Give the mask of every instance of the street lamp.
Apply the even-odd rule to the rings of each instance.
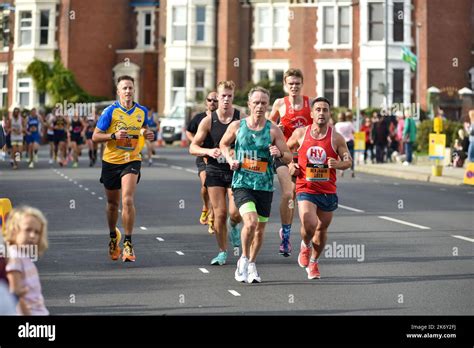
[[[428,106],[430,110],[429,114],[431,119],[435,118],[434,117],[435,107],[434,109],[435,104],[438,105],[438,103],[437,99],[441,91],[437,87],[433,86],[429,88],[428,87],[427,93],[428,91]]]

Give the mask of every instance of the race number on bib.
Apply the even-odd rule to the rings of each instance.
[[[122,139],[117,139],[116,142],[116,148],[123,150],[129,151],[133,151],[137,145],[139,137],[139,135],[128,135],[128,138]]]
[[[259,173],[261,174],[266,173],[268,164],[268,162],[264,160],[253,159],[245,157],[244,156],[241,167],[244,171],[246,171],[254,173]]]
[[[327,164],[312,164],[308,163],[306,167],[306,180],[309,181],[329,181],[330,177],[330,170]]]

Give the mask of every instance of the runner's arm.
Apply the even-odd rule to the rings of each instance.
[[[281,155],[277,157],[283,162],[286,164],[290,163],[292,160],[292,154],[286,142],[283,134],[281,130],[276,126],[272,124],[272,128],[274,137],[274,143],[275,145],[278,149]]]
[[[190,154],[197,156],[206,156],[206,155],[216,158],[213,156],[211,156],[211,152],[214,152],[215,149],[209,149],[201,147],[210,131],[211,121],[211,116],[206,116],[199,125],[197,132],[194,137],[189,149]]]
[[[231,145],[235,140],[236,139],[238,130],[240,126],[240,120],[237,120],[232,122],[227,129],[220,142],[220,150],[222,154],[226,159],[227,163],[231,163],[233,159],[234,160],[230,154],[231,150]]]
[[[275,124],[279,121],[280,115],[279,111],[281,104],[281,98],[277,98],[279,99],[276,99],[273,105],[272,110],[268,118],[271,121]]]
[[[339,133],[334,133],[334,144],[336,148],[337,153],[342,160],[335,159],[329,158],[328,162],[329,168],[333,168],[343,170],[351,168],[352,164],[352,159],[344,139]]]

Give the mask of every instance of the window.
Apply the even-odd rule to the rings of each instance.
[[[259,70],[259,75],[258,73],[259,79],[259,81],[269,80],[270,79],[269,76],[269,71],[267,70]]]
[[[0,29],[2,32],[2,34],[0,38],[0,48],[7,48],[9,47],[10,35],[10,12],[8,11],[3,11],[5,12],[0,12],[0,18],[1,22]]]
[[[175,105],[182,104],[186,101],[184,99],[185,83],[185,71],[183,70],[173,70],[172,73],[172,103],[173,107]],[[179,100],[179,98],[182,98],[183,100]]]
[[[380,69],[375,70],[369,70],[369,106],[374,106],[379,107],[383,102],[383,78],[384,70]]]
[[[187,11],[185,6],[175,6],[177,7],[173,7],[173,17],[172,15],[173,20],[172,24],[173,30],[173,41],[183,41],[187,39],[187,26],[186,17]]]
[[[46,93],[44,92],[40,92],[39,94],[38,92],[38,97],[39,105],[44,106],[46,102]]]
[[[0,107],[4,108],[8,107],[8,74],[3,73],[5,74],[0,75],[1,80],[1,94],[0,103],[1,103]]]
[[[146,46],[150,46],[153,44],[152,39],[152,13],[150,12],[145,12],[144,15],[144,28],[143,26],[144,34],[144,45]]]
[[[349,86],[349,70],[340,70],[338,71],[339,87],[339,97],[338,106],[343,107],[349,107],[349,95],[350,91]]]
[[[288,43],[288,11],[287,7],[279,6],[259,6],[257,9],[257,34],[256,41],[258,46],[275,47],[285,47]]]
[[[255,82],[257,83],[264,80],[273,81],[277,83],[283,83],[283,80],[284,70],[280,69],[274,69],[270,68],[272,69],[257,69],[256,81]]]
[[[323,42],[326,44],[332,44],[334,41],[334,30],[335,32],[334,23],[334,8],[332,7],[324,7],[324,31]]]
[[[20,20],[20,39],[19,44],[20,46],[29,45],[32,43],[32,15],[31,11],[21,11],[19,16]]]
[[[19,104],[23,107],[28,107],[30,103],[30,90],[31,82],[30,78],[19,78],[18,81],[18,100]]]
[[[400,42],[404,41],[404,4],[399,2],[394,2],[393,13],[393,41],[396,42]]]
[[[330,101],[331,105],[334,105],[334,71],[332,70],[324,70],[323,74],[324,82],[324,97],[328,99]]]
[[[369,41],[379,41],[383,40],[384,36],[384,25],[383,20],[384,16],[383,5],[382,3],[369,3]]]
[[[196,41],[201,42],[205,41],[205,31],[206,11],[206,7],[204,6],[197,6],[196,9]]]
[[[41,11],[40,12],[40,45],[47,45],[48,43],[49,23],[49,10],[43,10]]]
[[[205,90],[204,85],[204,80],[205,70],[201,69],[197,70],[195,70],[195,99],[199,101],[205,100],[204,99],[204,94]]]
[[[339,7],[339,22],[338,27],[339,25],[338,42],[340,44],[348,44],[350,41],[350,16],[349,9],[348,5],[343,7]]]
[[[273,72],[274,76],[273,81],[277,83],[283,83],[284,70],[274,70]]]
[[[403,103],[403,99],[404,89],[403,90],[404,82],[404,70],[402,69],[394,69],[393,72],[393,103]]]

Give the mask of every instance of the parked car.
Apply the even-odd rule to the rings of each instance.
[[[169,145],[177,140],[181,140],[185,125],[186,118],[185,117],[185,109],[184,105],[180,105],[173,108],[168,116],[162,119],[161,124],[162,137],[164,142]]]

